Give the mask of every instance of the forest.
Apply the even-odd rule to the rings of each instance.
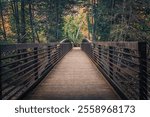
[[[33,87],[41,82],[52,70],[52,73],[56,72],[56,74],[48,77],[51,84],[46,84],[46,87],[42,90],[40,89],[46,99],[53,99],[53,92],[56,92],[56,98],[65,96],[76,97],[81,95],[75,92],[80,92],[80,89],[85,89],[81,94],[85,94],[82,99],[98,99],[101,97],[104,99],[101,95],[106,94],[106,97],[110,95],[110,91],[105,91],[106,87],[102,83],[98,84],[94,78],[100,80],[98,77],[104,75],[104,80],[108,81],[114,88],[113,89],[120,92],[114,93],[124,97],[121,99],[150,99],[150,0],[0,0],[0,66],[0,99],[20,99]],[[50,79],[55,79],[54,76],[59,79],[54,81],[52,85]],[[64,91],[61,96],[57,95],[63,88]],[[52,91],[43,93],[46,89],[50,89]],[[98,75],[95,71],[99,71],[103,74]],[[55,89],[58,83],[58,93]],[[53,88],[51,87],[47,88],[47,86],[56,86]],[[65,97],[60,99],[69,99]],[[93,81],[97,88],[94,87]],[[96,66],[92,66],[94,62]],[[64,82],[64,86],[60,83]],[[94,89],[90,94],[90,90]],[[71,93],[67,93],[70,89]],[[42,96],[39,92],[38,96]],[[74,86],[71,91],[70,88]],[[96,91],[103,91],[101,92],[94,92]],[[72,91],[74,95],[71,96]],[[87,97],[88,94],[92,96]],[[93,97],[94,94],[97,98]],[[56,68],[55,65],[59,65]]]
[[[87,38],[93,41],[145,41],[150,43],[150,0],[41,0],[0,0],[0,43],[41,43],[58,42],[66,38],[70,40],[75,43],[80,43],[83,38]]]

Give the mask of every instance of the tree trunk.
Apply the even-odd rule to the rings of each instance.
[[[95,9],[96,6],[95,5],[96,1],[94,0],[92,0],[93,13],[92,20],[92,27],[93,27],[92,31],[92,35],[93,41],[97,41],[95,39],[95,13],[96,7]]]
[[[61,1],[57,0],[59,1],[56,1],[56,39],[58,42],[59,34],[59,2]]]
[[[21,37],[22,35],[21,40],[22,43],[26,43],[26,37],[25,39],[26,32],[26,28],[25,15],[25,1],[23,0],[21,0]]]
[[[35,42],[40,43],[40,41],[38,33],[36,29],[35,28],[35,32],[37,39],[36,38]]]
[[[6,37],[5,22],[4,23],[3,11],[2,4],[1,0],[0,1],[0,14],[2,21],[3,34],[4,39],[7,40]]]
[[[32,8],[32,0],[30,0],[29,3],[29,10],[30,22],[30,26],[32,33],[32,42],[35,43],[35,38],[33,25],[33,21]]]
[[[18,2],[19,1],[15,0],[11,2],[12,12],[13,10],[13,15],[15,19],[15,22],[17,34],[17,43],[20,43],[21,42],[20,37],[20,24],[19,17],[18,6]]]
[[[50,40],[50,28],[51,18],[50,14],[51,16],[51,8],[52,10],[51,6],[52,2],[51,4],[51,0],[47,0],[48,9],[47,12],[46,17],[47,19],[46,24],[45,28],[46,26],[46,34],[47,42],[51,41]]]

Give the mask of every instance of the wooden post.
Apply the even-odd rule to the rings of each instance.
[[[62,45],[60,43],[59,47],[60,45],[60,59],[62,56]]]
[[[57,62],[59,59],[59,46],[56,45],[56,48],[57,52],[56,51],[57,55],[56,53]]]
[[[96,54],[96,62],[99,66],[99,45],[96,45],[96,50],[97,48],[96,52],[97,56]]]
[[[109,46],[109,76],[112,80],[113,78],[113,67],[112,69],[113,65],[112,62],[113,64],[113,47]]]
[[[95,43],[93,43],[93,47],[92,51],[93,49],[92,53],[92,57],[95,62],[95,51],[94,53],[95,47]],[[89,49],[88,48],[88,50],[89,50]]]
[[[2,85],[1,76],[0,79],[0,100],[2,100]]]
[[[58,59],[62,58],[61,57],[61,45],[59,43],[58,49],[59,53],[58,51],[58,56],[59,58]]]
[[[51,53],[50,51],[51,49],[50,50],[51,46],[48,46],[48,64],[50,64],[51,58]]]
[[[148,94],[147,89],[147,61],[146,48],[147,44],[146,46],[146,42],[139,42],[138,45],[139,59],[139,65],[140,63],[139,69],[140,73],[139,74],[139,90],[140,94],[139,95],[139,99],[144,100],[148,99],[147,98],[147,92]]]
[[[2,101],[2,80],[0,75],[0,101],[1,99]],[[2,61],[0,59],[0,65],[1,67],[2,65]],[[0,74],[2,73],[2,68],[0,67]],[[1,47],[0,46],[0,51],[1,51]],[[1,56],[1,52],[0,53]]]
[[[35,69],[34,71],[35,73],[35,80],[39,79],[38,78],[38,47],[35,47],[34,50],[34,55],[35,63],[34,61],[35,66],[34,64]]]
[[[92,58],[93,58],[93,47],[92,43],[88,43],[87,42],[86,47],[89,47],[85,49],[89,49],[87,50],[91,52],[85,52],[89,54],[88,55]]]
[[[61,42],[61,51],[62,57],[64,54],[63,44]]]
[[[98,46],[98,50],[99,54],[98,52],[99,57],[98,57],[100,61],[101,59],[101,45]]]

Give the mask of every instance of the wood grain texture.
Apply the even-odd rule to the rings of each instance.
[[[110,85],[106,82],[102,74],[100,73],[96,67],[87,56],[80,48],[73,48],[54,68],[47,76],[38,86],[28,93],[26,97],[23,99],[28,100],[32,99],[35,100],[105,100],[112,99],[117,100],[115,99],[120,99],[118,95],[114,92]]]

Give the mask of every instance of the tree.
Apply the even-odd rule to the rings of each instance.
[[[95,31],[96,39],[99,40],[105,41],[110,40],[114,41],[113,40],[117,41],[122,40],[126,41],[126,40],[130,41],[139,40],[143,40],[143,39],[148,41],[149,35],[150,34],[149,32],[150,26],[148,22],[149,22],[150,13],[148,12],[150,8],[150,1],[148,0],[104,0],[100,0],[102,1],[97,1],[96,4],[95,11],[93,10],[95,26],[96,33]]]
[[[20,40],[20,21],[19,20],[21,18],[19,16],[18,0],[13,0],[13,1],[12,0],[10,4],[11,4],[11,7],[13,12],[12,13],[13,14],[13,19],[12,20],[16,20],[12,22],[12,27],[13,27],[13,22],[15,22],[15,26],[16,26],[16,32],[17,32],[17,43],[20,43],[22,41]],[[13,30],[13,29],[12,29]],[[13,32],[13,31],[12,32]]]
[[[25,17],[26,19],[25,14],[25,0],[21,0],[21,42],[24,43],[26,42],[26,37],[25,39],[26,33],[26,21]]]
[[[34,1],[30,0],[29,1],[29,11],[30,21],[30,25],[32,33],[32,40],[33,44],[35,41],[35,37],[34,30],[33,22],[34,18],[33,20],[32,7],[32,2]]]
[[[5,24],[3,15],[3,11],[2,4],[1,0],[0,1],[0,14],[2,22],[2,23],[3,32],[2,30],[3,37],[6,41],[6,35]]]

